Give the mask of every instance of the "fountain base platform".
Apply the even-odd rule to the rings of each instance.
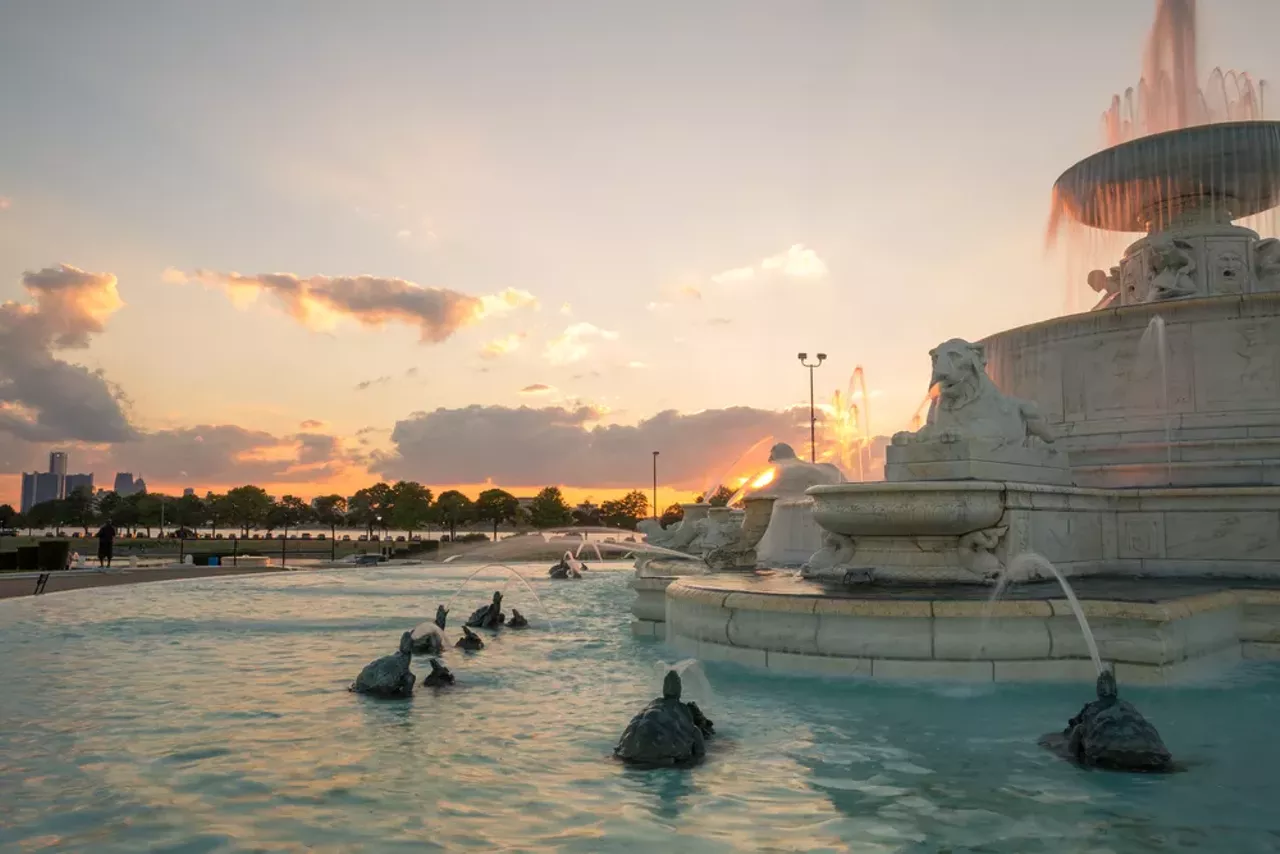
[[[1017,585],[1000,601],[989,607],[989,590],[965,584],[916,586],[866,585],[855,589],[802,579],[791,573],[761,571],[754,573],[720,573],[671,579],[665,589],[665,627],[655,620],[637,620],[636,633],[663,636],[680,652],[705,660],[727,661],[794,674],[904,680],[1093,682],[1097,675],[1071,608],[1054,582]],[[1092,577],[1072,580],[1103,658],[1124,684],[1173,684],[1219,674],[1246,659],[1280,659],[1280,581],[1218,581]]]

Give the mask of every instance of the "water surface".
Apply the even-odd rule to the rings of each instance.
[[[408,702],[375,701],[344,690],[365,663],[394,649],[399,633],[429,618],[475,567],[457,565],[293,573],[105,588],[0,602],[0,850],[125,852],[372,851],[472,850],[561,851],[1153,852],[1158,851],[1272,852],[1280,849],[1280,744],[1271,731],[1280,708],[1280,667],[1248,666],[1217,683],[1176,689],[1121,688],[1149,716],[1190,772],[1160,778],[1090,773],[1058,761],[1034,745],[1040,733],[1061,727],[1089,696],[1082,686],[910,686],[778,677],[728,665],[708,664],[717,733],[708,762],[690,771],[633,771],[612,762],[609,752],[630,716],[649,698],[654,662],[671,656],[658,643],[629,636],[629,572],[596,570],[582,581],[551,582],[540,564],[521,566],[544,605],[499,571],[470,583],[456,603],[447,635],[497,587],[536,624],[534,631],[501,633],[481,654],[446,653],[459,685],[439,693],[423,688]]]

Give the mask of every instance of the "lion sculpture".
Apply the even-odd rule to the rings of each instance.
[[[937,390],[929,411],[926,424],[916,432],[899,432],[893,438],[893,444],[952,443],[968,440],[979,440],[1003,445],[1014,444],[1026,445],[1033,436],[1051,444],[1055,438],[1049,425],[1033,403],[1009,397],[1000,392],[987,375],[984,346],[952,338],[931,351],[932,367],[931,387]]]

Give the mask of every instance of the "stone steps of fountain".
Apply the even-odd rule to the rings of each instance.
[[[859,599],[854,589],[833,597],[820,585],[715,575],[678,581],[667,589],[667,627],[654,626],[651,634],[665,637],[682,652],[702,658],[823,676],[858,676],[892,679],[942,679],[994,681],[1064,680],[1089,681],[1094,675],[1084,640],[1067,601],[1058,598],[1005,600],[990,606],[981,599],[956,600],[926,589]],[[1280,587],[1236,589],[1226,585],[1206,593],[1185,592],[1152,601],[1089,598],[1089,589],[1112,596],[1158,596],[1161,588],[1191,592],[1202,587],[1135,580],[1077,581],[1087,591],[1081,600],[1103,660],[1114,665],[1122,681],[1159,684],[1181,681],[1228,668],[1243,657],[1262,658],[1280,650]]]

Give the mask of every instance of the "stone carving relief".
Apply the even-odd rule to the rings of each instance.
[[[959,537],[958,549],[961,565],[970,571],[986,579],[994,578],[1003,571],[1003,567],[995,552],[1009,529],[1007,525],[972,532]]]
[[[985,351],[982,345],[952,338],[930,352],[933,366],[930,387],[937,387],[937,396],[930,408],[926,424],[918,431],[896,433],[892,440],[894,445],[929,443],[955,443],[968,440],[976,440],[1003,445],[1015,444],[1028,446],[1033,437],[1050,444],[1055,438],[1050,426],[1033,403],[1006,396],[994,384],[986,373]]]
[[[1280,239],[1274,238],[1259,240],[1255,247],[1255,264],[1256,288],[1260,291],[1275,291],[1280,290]]]
[[[1192,276],[1196,269],[1192,245],[1186,241],[1163,235],[1152,238],[1149,244],[1148,271],[1151,278],[1151,287],[1148,294],[1148,301],[1157,301],[1192,296],[1198,291]]]
[[[1090,287],[1101,296],[1099,300],[1094,306],[1092,310],[1099,310],[1109,307],[1119,298],[1121,289],[1121,272],[1119,266],[1110,267],[1109,272],[1098,269],[1089,273],[1087,280]]]
[[[855,540],[849,536],[833,532],[826,532],[822,549],[814,554],[804,569],[804,574],[829,570],[839,567],[849,566],[855,559],[857,549]]]
[[[1246,292],[1248,279],[1248,269],[1244,257],[1236,250],[1223,248],[1216,253],[1213,260],[1212,280],[1214,293],[1233,294]]]

